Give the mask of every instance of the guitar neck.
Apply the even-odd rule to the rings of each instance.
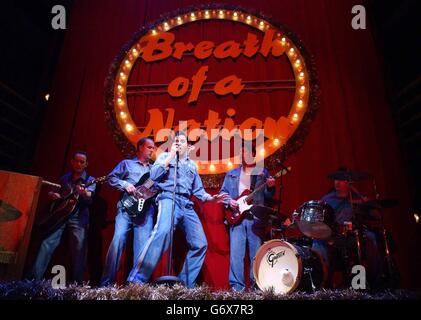
[[[260,185],[251,193],[247,196],[246,201],[248,201],[252,199],[255,193],[259,192],[262,189],[267,185],[267,182],[264,183]]]
[[[102,181],[103,178],[99,178],[101,179],[95,179],[91,181],[84,185],[82,186],[85,188],[86,188],[92,185],[93,184],[97,183]],[[70,193],[70,194],[65,197],[64,198],[63,200],[69,199],[70,197],[75,196],[77,192],[76,189],[75,190]]]
[[[267,180],[266,182],[260,185],[251,193],[247,196],[246,201],[250,201],[253,198],[254,194],[258,192],[265,187],[266,187],[267,183]],[[286,170],[282,169],[273,176],[275,179],[279,177],[287,172]],[[289,169],[290,171],[290,166]]]
[[[149,178],[149,179],[145,181],[142,185],[137,188],[138,189],[142,187],[147,187],[145,188],[149,189],[154,185],[154,181]]]

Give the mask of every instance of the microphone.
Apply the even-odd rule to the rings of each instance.
[[[178,163],[179,159],[179,152],[177,149],[176,154],[176,160]]]

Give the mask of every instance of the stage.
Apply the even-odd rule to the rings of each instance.
[[[80,286],[70,285],[63,289],[53,289],[50,281],[18,281],[16,282],[4,282],[0,283],[0,299],[11,300],[177,300],[181,301],[186,300],[223,300],[227,301],[232,300],[252,301],[273,300],[289,300],[293,301],[312,300],[391,300],[419,300],[421,297],[421,292],[406,290],[388,290],[376,292],[370,292],[366,290],[356,290],[350,289],[336,290],[324,289],[309,293],[301,292],[297,291],[287,295],[275,294],[271,291],[250,290],[243,292],[238,292],[231,290],[213,290],[209,287],[205,286],[199,286],[193,289],[188,289],[179,285],[175,285],[172,289],[164,285],[157,286],[130,284],[126,286],[92,287],[88,285]]]
[[[403,300],[420,299],[421,195],[421,85],[416,1],[405,0],[386,7],[381,0],[327,0],[228,0],[220,4],[197,0],[120,0],[63,1],[42,0],[34,2],[6,2],[1,11],[5,27],[0,29],[6,46],[2,52],[0,75],[0,129],[0,300],[135,300],[139,301],[226,300],[262,301]],[[125,284],[139,279],[152,285],[158,277],[176,275],[191,288]],[[58,289],[50,284],[60,268],[68,286]],[[364,288],[353,285],[355,277],[361,278]],[[312,287],[319,291],[302,292]]]

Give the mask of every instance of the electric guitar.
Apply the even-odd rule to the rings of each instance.
[[[126,193],[125,191],[122,195],[121,201],[129,216],[136,217],[141,215],[148,210],[151,203],[154,197],[158,193],[158,189],[154,187],[154,181],[150,179],[150,173],[145,173],[136,185],[135,184],[136,190],[133,194]]]
[[[238,205],[237,209],[227,208],[225,211],[225,218],[229,225],[234,225],[240,222],[244,217],[246,212],[248,212],[253,206],[253,198],[255,194],[264,188],[267,184],[267,181],[257,187],[252,193],[250,190],[244,190],[238,198],[234,199]],[[273,176],[275,179],[287,173],[289,171],[282,169]],[[290,167],[287,169],[290,170]]]
[[[67,195],[62,195],[62,197],[52,201],[46,214],[43,215],[36,223],[37,233],[43,237],[58,229],[60,227],[71,218],[78,202],[79,195],[75,189],[70,191]],[[104,183],[107,179],[106,175],[95,179],[85,184],[79,184],[85,188],[86,188],[96,183],[97,184]],[[57,186],[61,187],[60,185]]]

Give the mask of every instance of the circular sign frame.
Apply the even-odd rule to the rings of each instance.
[[[135,153],[135,146],[138,139],[142,136],[132,119],[127,105],[126,86],[133,66],[141,49],[139,41],[145,35],[155,35],[160,32],[166,32],[186,24],[204,20],[227,20],[245,24],[259,31],[264,32],[273,30],[280,47],[287,56],[294,74],[296,88],[292,105],[287,117],[292,134],[283,141],[281,137],[273,137],[266,142],[263,151],[269,153],[265,158],[265,165],[270,171],[277,167],[278,159],[285,160],[287,156],[297,151],[303,144],[311,123],[320,104],[319,99],[320,92],[313,60],[298,37],[284,26],[278,23],[271,18],[252,10],[234,6],[213,4],[215,5],[208,5],[189,7],[171,12],[140,29],[122,49],[111,65],[109,73],[105,83],[105,114],[108,125],[112,132],[114,140],[125,157],[132,157]],[[227,164],[220,164],[223,168],[210,164],[207,170],[199,170],[205,186],[211,188],[218,188],[227,170],[232,168],[232,161]]]

